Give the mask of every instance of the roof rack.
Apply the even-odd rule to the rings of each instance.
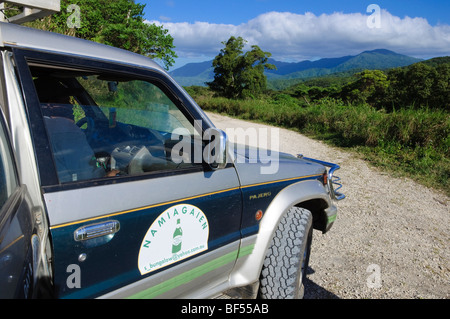
[[[0,21],[8,22],[16,24],[20,24],[42,18],[44,17],[60,11],[60,0],[20,0],[2,1],[0,0]],[[6,17],[4,10],[7,9],[4,4],[12,4],[23,8],[21,13],[11,17]]]

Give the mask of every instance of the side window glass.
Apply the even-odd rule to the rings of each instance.
[[[0,120],[0,210],[11,195],[18,185],[15,166],[13,161],[13,157],[10,149],[9,144],[8,138],[6,133],[3,121]]]
[[[47,74],[41,68],[34,74],[34,82],[40,100],[42,113],[50,142],[60,183],[112,177],[119,175],[138,175],[157,171],[178,169],[198,165],[189,160],[173,159],[172,149],[179,140],[173,138],[175,132],[187,136],[189,140],[196,141],[198,134],[191,123],[163,89],[156,83],[137,79],[120,77],[107,74],[96,74],[62,70],[55,75]]]

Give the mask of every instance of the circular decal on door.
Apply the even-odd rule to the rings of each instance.
[[[181,204],[170,207],[158,216],[148,230],[142,242],[139,253],[138,260],[138,267],[141,275],[143,275],[202,252],[208,249],[209,227],[208,221],[204,213],[197,207],[187,204]]]

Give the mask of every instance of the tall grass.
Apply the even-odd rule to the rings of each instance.
[[[303,106],[295,99],[289,96],[278,95],[274,98],[251,100],[237,100],[200,96],[196,98],[197,103],[205,110],[213,111],[248,120],[255,120],[274,125],[292,129],[323,139],[338,146],[350,148],[357,151],[374,164],[383,167],[391,172],[409,176],[426,185],[443,190],[450,196],[450,113],[442,110],[430,110],[425,108],[417,110],[409,109],[402,109],[389,113],[378,111],[368,105],[345,105],[341,102],[330,99],[323,99],[313,105]]]

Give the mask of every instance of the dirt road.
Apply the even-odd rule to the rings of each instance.
[[[395,178],[384,172],[372,167],[349,152],[342,151],[288,130],[279,129],[279,150],[293,154],[301,153],[307,156],[339,164],[341,168],[336,174],[342,178],[346,199],[338,203],[339,215],[331,231],[326,234],[315,232],[312,247],[312,254],[307,278],[305,295],[306,299],[329,298],[407,298],[450,298],[450,202],[448,197],[441,193],[424,187],[406,178]],[[271,127],[208,113],[215,125],[224,130],[232,128],[246,128],[266,129]]]

